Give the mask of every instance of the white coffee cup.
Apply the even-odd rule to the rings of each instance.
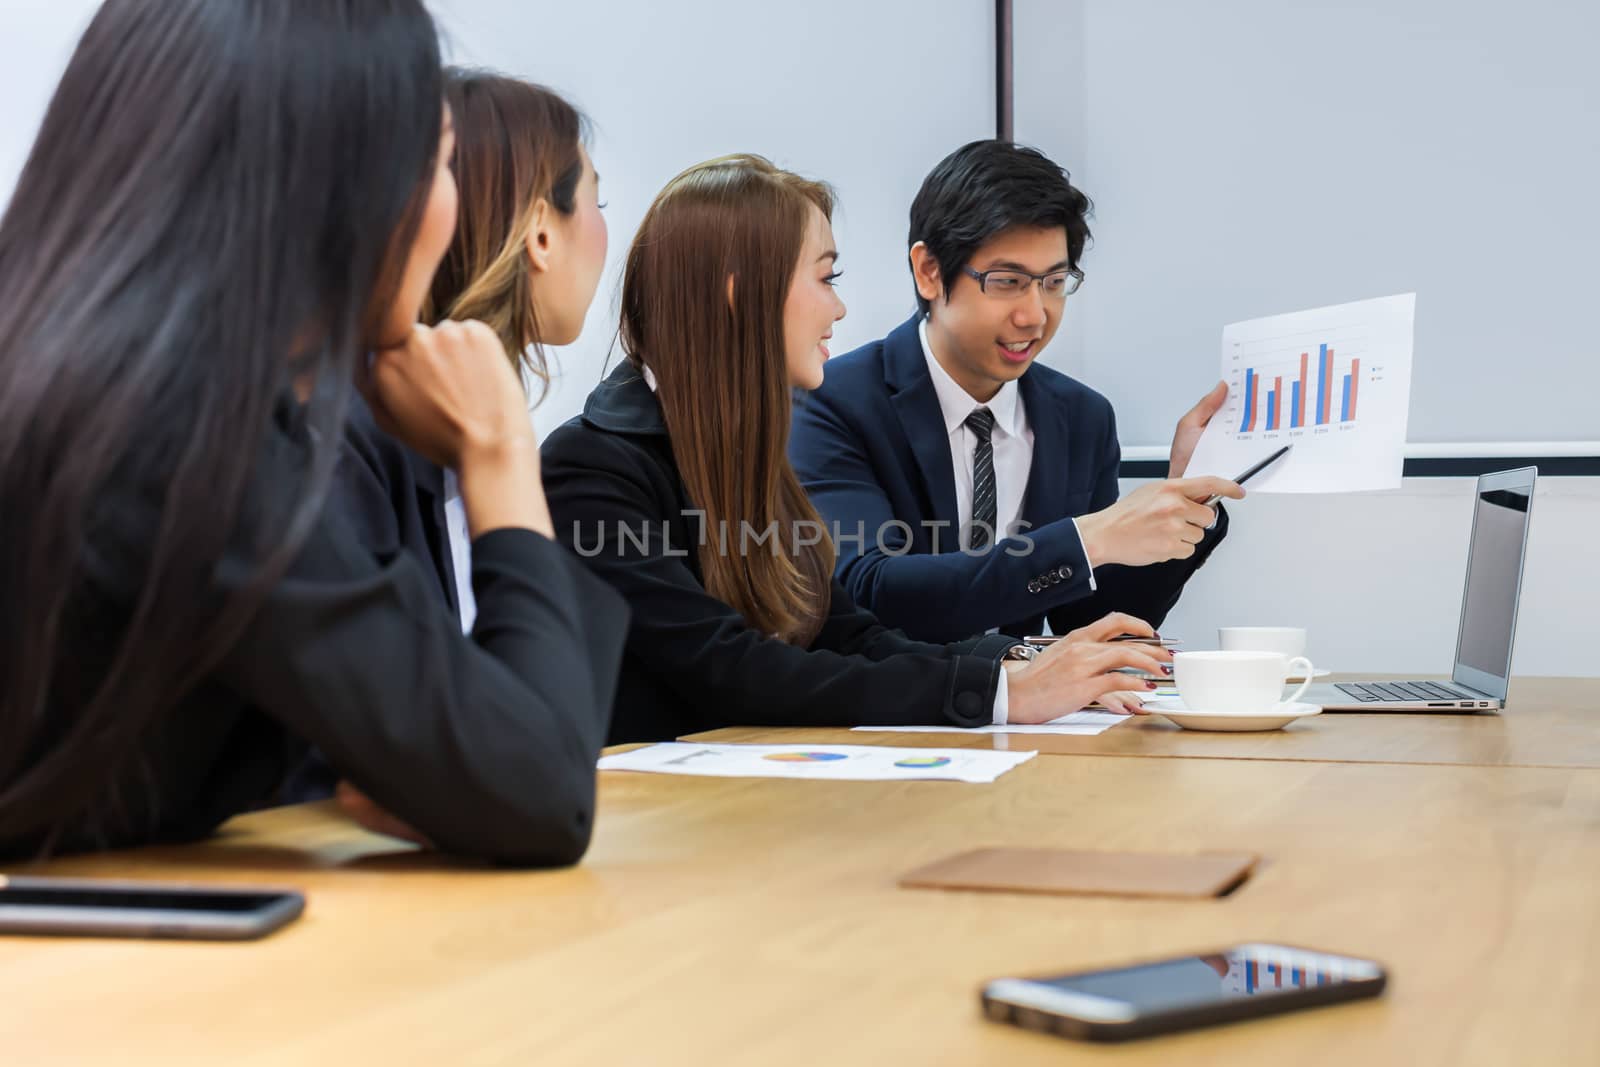
[[[1234,651],[1265,651],[1276,652],[1288,657],[1306,656],[1307,646],[1307,632],[1304,628],[1290,627],[1241,626],[1237,627],[1221,627],[1218,631],[1219,649]]]
[[[1281,702],[1297,702],[1309,686],[1314,670],[1310,661],[1302,656],[1289,657],[1270,651],[1221,650],[1174,653],[1174,681],[1185,706],[1191,710],[1241,713],[1245,714],[1266,712]],[[1285,699],[1283,690],[1290,673],[1303,674],[1303,680],[1293,694]]]

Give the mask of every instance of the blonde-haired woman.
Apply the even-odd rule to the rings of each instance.
[[[481,321],[493,329],[535,401],[548,378],[543,346],[570,344],[579,335],[604,265],[608,234],[598,198],[598,179],[583,143],[585,120],[554,91],[516,79],[478,71],[447,69],[444,93],[457,131],[452,166],[459,191],[456,232],[430,289],[425,320]],[[380,429],[374,412],[358,409],[350,421],[335,503],[359,529],[365,541],[382,555],[410,551],[423,558],[439,581],[438,592],[470,633],[476,614],[470,578],[470,541],[455,472],[436,466]]]
[[[985,635],[946,646],[915,642],[882,626],[832,579],[834,546],[786,459],[792,390],[820,385],[833,326],[846,312],[833,286],[838,275],[830,190],[754,156],[731,156],[693,167],[670,182],[651,206],[630,249],[623,280],[621,338],[627,360],[589,396],[583,415],[552,433],[542,448],[544,478],[557,534],[628,599],[633,612],[609,738],[614,742],[664,739],[725,725],[985,724],[1045,721],[1130,685],[1124,666],[1159,672],[1167,654],[1109,642],[1114,634],[1152,632],[1136,619],[1111,615],[1031,660],[1005,635]]]
[[[534,400],[548,377],[542,346],[568,344],[578,338],[607,256],[607,232],[598,197],[598,178],[584,146],[585,120],[569,103],[547,88],[492,73],[453,69],[445,71],[445,97],[456,133],[451,165],[459,192],[455,234],[431,285],[423,315],[425,322],[478,320],[490,327]],[[381,428],[391,414],[357,403],[347,424],[334,491],[329,504],[381,560],[411,554],[434,581],[431,588],[470,634],[477,616],[472,574],[472,537],[457,472],[436,464]],[[297,771],[286,792],[293,800],[327,796],[336,783],[326,762],[315,756]],[[348,788],[340,794],[352,811],[376,828],[395,829]],[[577,671],[612,671],[597,661],[570,665]],[[541,498],[538,484],[532,484],[529,497]]]
[[[598,195],[598,177],[584,145],[585,118],[557,93],[537,85],[492,73],[454,69],[446,71],[446,96],[455,118],[458,139],[453,164],[460,193],[457,232],[433,283],[427,317],[481,321],[493,328],[525,382],[549,383],[544,346],[564,346],[578,340],[606,259],[608,232]]]

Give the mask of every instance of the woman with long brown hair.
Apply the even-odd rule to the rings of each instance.
[[[1117,633],[1151,633],[1139,620],[1112,615],[1031,660],[1005,635],[991,634],[945,646],[913,642],[855,606],[832,576],[835,548],[786,459],[792,390],[820,385],[832,326],[846,312],[837,295],[831,190],[752,156],[731,156],[692,167],[669,183],[649,210],[627,255],[620,336],[626,359],[589,397],[583,415],[554,432],[543,447],[545,482],[558,536],[625,595],[633,611],[611,732],[612,742],[667,739],[696,730],[728,725],[984,724],[1044,721],[1134,684],[1118,667],[1160,671],[1165,654],[1107,642]],[[876,536],[876,531],[840,531],[843,536]]]

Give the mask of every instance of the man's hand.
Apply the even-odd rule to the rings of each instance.
[[[1146,565],[1193,556],[1206,531],[1216,519],[1215,511],[1203,502],[1214,496],[1242,500],[1245,490],[1227,479],[1208,477],[1154,482],[1141,486],[1106,509],[1076,519],[1088,560],[1093,567],[1107,564]]]
[[[1169,458],[1169,478],[1176,479],[1184,477],[1190,460],[1207,424],[1226,401],[1228,390],[1226,382],[1220,382],[1192,408],[1179,422],[1175,432]]]

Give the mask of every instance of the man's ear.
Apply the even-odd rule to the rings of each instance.
[[[925,242],[917,241],[908,252],[916,287],[920,296],[930,303],[937,301],[943,294],[942,276],[938,262]]]
[[[550,221],[549,203],[541,197],[535,204],[524,242],[531,268],[534,273],[544,273],[550,269],[553,240],[549,225]]]

